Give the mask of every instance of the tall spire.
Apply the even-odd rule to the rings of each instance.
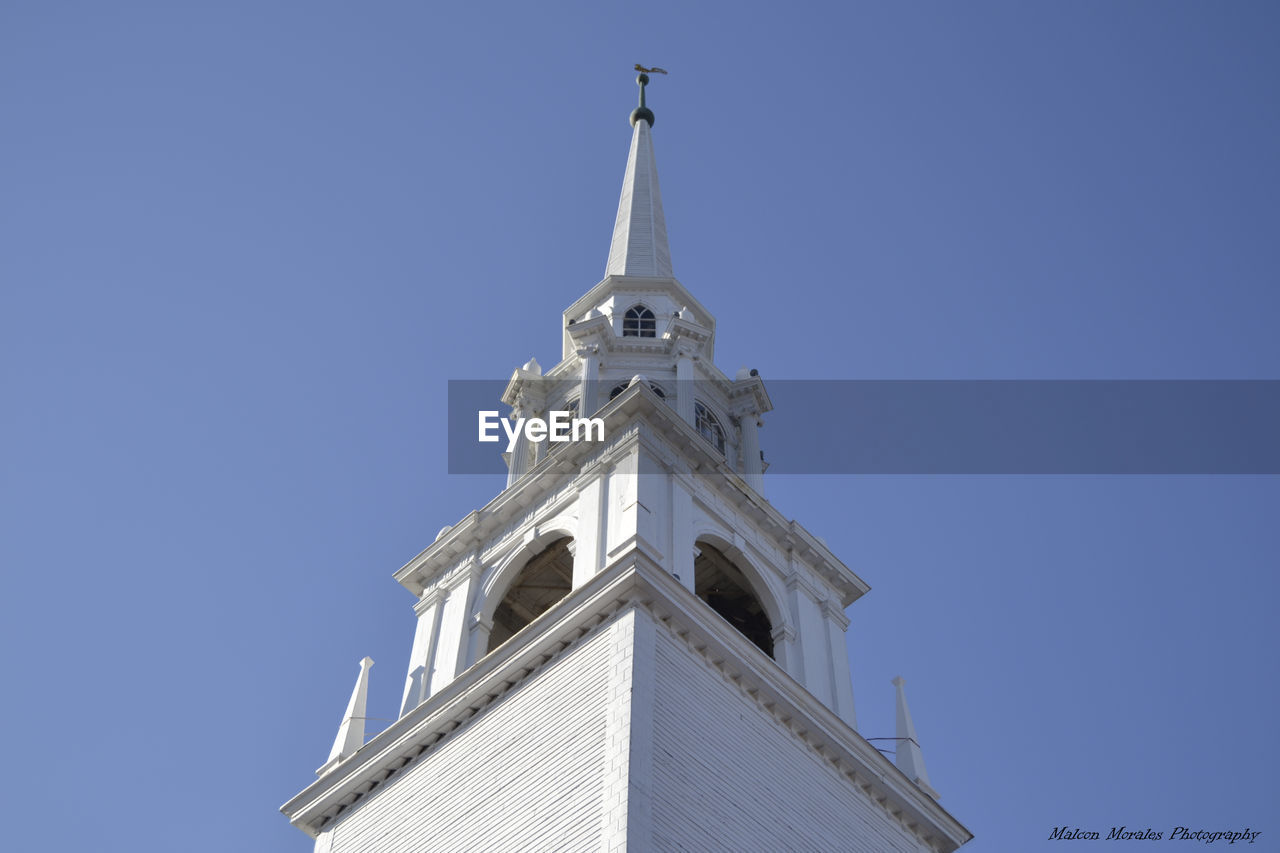
[[[636,78],[640,89],[640,104],[631,115],[633,134],[605,275],[642,276],[660,278],[673,277],[670,253],[651,137],[651,129],[654,119],[653,112],[645,105],[645,87],[649,81],[648,74],[642,73]]]

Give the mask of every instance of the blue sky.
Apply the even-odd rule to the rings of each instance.
[[[671,70],[651,87],[655,140],[676,276],[718,317],[718,364],[777,378],[1275,379],[1280,371],[1280,59],[1274,3],[1084,2],[1069,3],[679,4],[7,3],[0,11],[0,341],[4,610],[7,844],[15,850],[310,850],[276,810],[324,760],[363,654],[375,658],[370,715],[394,715],[412,637],[412,599],[389,576],[445,526],[493,497],[500,479],[446,476],[443,408],[447,379],[501,377],[532,356],[555,363],[561,311],[601,278],[627,149],[635,61]],[[1276,666],[1277,477],[814,477],[767,478],[771,501],[829,543],[874,589],[851,609],[850,645],[863,735],[892,735],[892,676],[904,675],[933,784],[983,852],[1040,849],[1053,826],[1258,830],[1275,845]]]

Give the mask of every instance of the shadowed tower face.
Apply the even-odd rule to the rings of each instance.
[[[412,597],[415,625],[398,718],[375,736],[364,737],[370,661],[365,661],[329,760],[315,781],[281,809],[315,840],[318,853],[505,850],[685,850],[951,851],[971,837],[937,802],[916,752],[905,774],[858,734],[846,639],[847,609],[870,588],[798,522],[785,517],[766,500],[760,429],[773,404],[757,371],[722,372],[714,362],[716,318],[673,274],[642,72],[640,105],[631,115],[631,141],[603,278],[559,315],[562,358],[546,371],[535,357],[514,370],[501,399],[520,418],[565,409],[603,421],[605,440],[550,443],[521,434],[509,451],[507,486],[486,505],[443,530],[394,576]]]

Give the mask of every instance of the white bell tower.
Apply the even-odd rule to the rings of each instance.
[[[784,518],[765,498],[758,426],[772,403],[755,370],[728,377],[714,365],[715,318],[673,275],[651,135],[654,116],[645,104],[645,73],[604,278],[564,312],[562,361],[544,372],[535,359],[514,371],[502,399],[517,416],[567,410],[603,419],[605,440],[562,443],[518,441],[508,458],[508,486],[487,505],[448,528],[394,576],[416,599],[417,620],[399,719],[361,746],[369,663],[366,658],[337,741],[317,780],[281,808],[293,823],[316,839],[316,851],[725,850],[951,851],[972,836],[935,801],[908,716],[910,766],[900,770],[858,734],[845,637],[847,608],[870,588],[797,522]]]

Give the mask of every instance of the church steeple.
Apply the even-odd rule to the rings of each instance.
[[[605,274],[659,278],[673,278],[672,266],[651,135],[654,115],[645,102],[645,87],[649,81],[649,75],[642,73],[636,78],[640,88],[640,105],[631,115],[633,134]]]
[[[522,429],[508,451],[508,484],[491,502],[444,529],[394,576],[415,598],[416,623],[398,719],[365,743],[368,658],[321,777],[282,808],[294,824],[317,839],[316,853],[540,849],[654,849],[885,850],[950,853],[972,836],[931,797],[920,760],[899,771],[857,732],[844,611],[870,588],[823,543],[764,499],[758,427],[773,405],[756,370],[727,375],[714,364],[715,318],[673,277],[643,88],[654,69],[640,68],[641,105],[632,115],[633,134],[605,278],[562,313],[563,358],[545,370],[534,358],[515,370],[501,398],[520,419],[572,413],[600,421],[599,437],[554,442],[549,430]],[[915,743],[910,726],[901,743]]]

